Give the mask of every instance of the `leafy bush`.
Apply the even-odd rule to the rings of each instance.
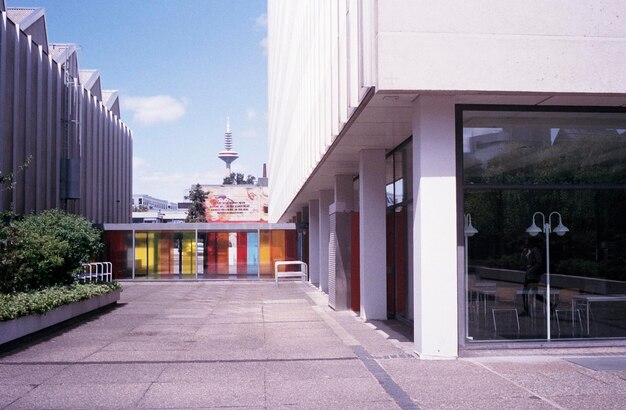
[[[72,284],[74,275],[81,270],[81,263],[87,261],[103,248],[100,233],[84,218],[57,210],[49,210],[37,215],[31,215],[21,220],[13,220],[0,234],[3,246],[0,246],[0,293],[25,292],[58,285]]]
[[[120,285],[116,283],[95,283],[83,284],[75,283],[69,286],[48,288],[37,292],[6,294],[0,294],[0,321],[9,320],[32,314],[43,314],[63,305],[91,298],[91,297],[108,293],[120,288]]]

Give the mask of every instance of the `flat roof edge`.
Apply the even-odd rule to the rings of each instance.
[[[114,224],[107,223],[103,225],[105,231],[196,231],[245,231],[268,230],[295,230],[297,226],[293,223],[255,223],[250,223],[136,223]]]

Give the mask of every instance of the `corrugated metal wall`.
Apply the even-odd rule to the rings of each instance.
[[[59,208],[82,215],[96,223],[121,223],[130,221],[132,197],[132,132],[94,96],[80,85],[66,85],[61,62],[57,62],[25,34],[2,12],[0,27],[0,169],[4,176],[13,173],[15,177],[13,187],[0,187],[0,209],[7,210],[12,207],[20,215],[52,208]],[[76,99],[73,110],[68,110],[67,98]],[[77,172],[61,175],[66,168]],[[61,180],[65,183],[65,189],[61,189]]]

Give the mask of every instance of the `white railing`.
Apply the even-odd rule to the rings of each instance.
[[[111,262],[94,262],[90,263],[82,263],[83,273],[78,275],[77,279],[87,282],[96,281],[112,282],[113,273],[112,264]]]
[[[306,263],[301,261],[276,261],[275,264],[275,282],[278,287],[278,279],[286,277],[300,277],[303,282],[307,280],[308,272],[308,268]],[[286,266],[288,265],[299,265],[299,270],[295,271],[280,271],[279,268],[281,266]]]

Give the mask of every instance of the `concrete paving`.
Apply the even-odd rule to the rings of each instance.
[[[172,408],[317,409],[503,409],[572,409],[587,408],[626,409],[626,349],[616,348],[473,352],[472,357],[441,361],[420,360],[412,351],[412,343],[382,322],[365,323],[350,312],[336,312],[328,308],[325,296],[310,285],[292,282],[275,286],[273,282],[157,282],[151,283],[125,283],[120,303],[115,308],[109,308],[21,344],[0,356],[0,408],[15,409]]]

